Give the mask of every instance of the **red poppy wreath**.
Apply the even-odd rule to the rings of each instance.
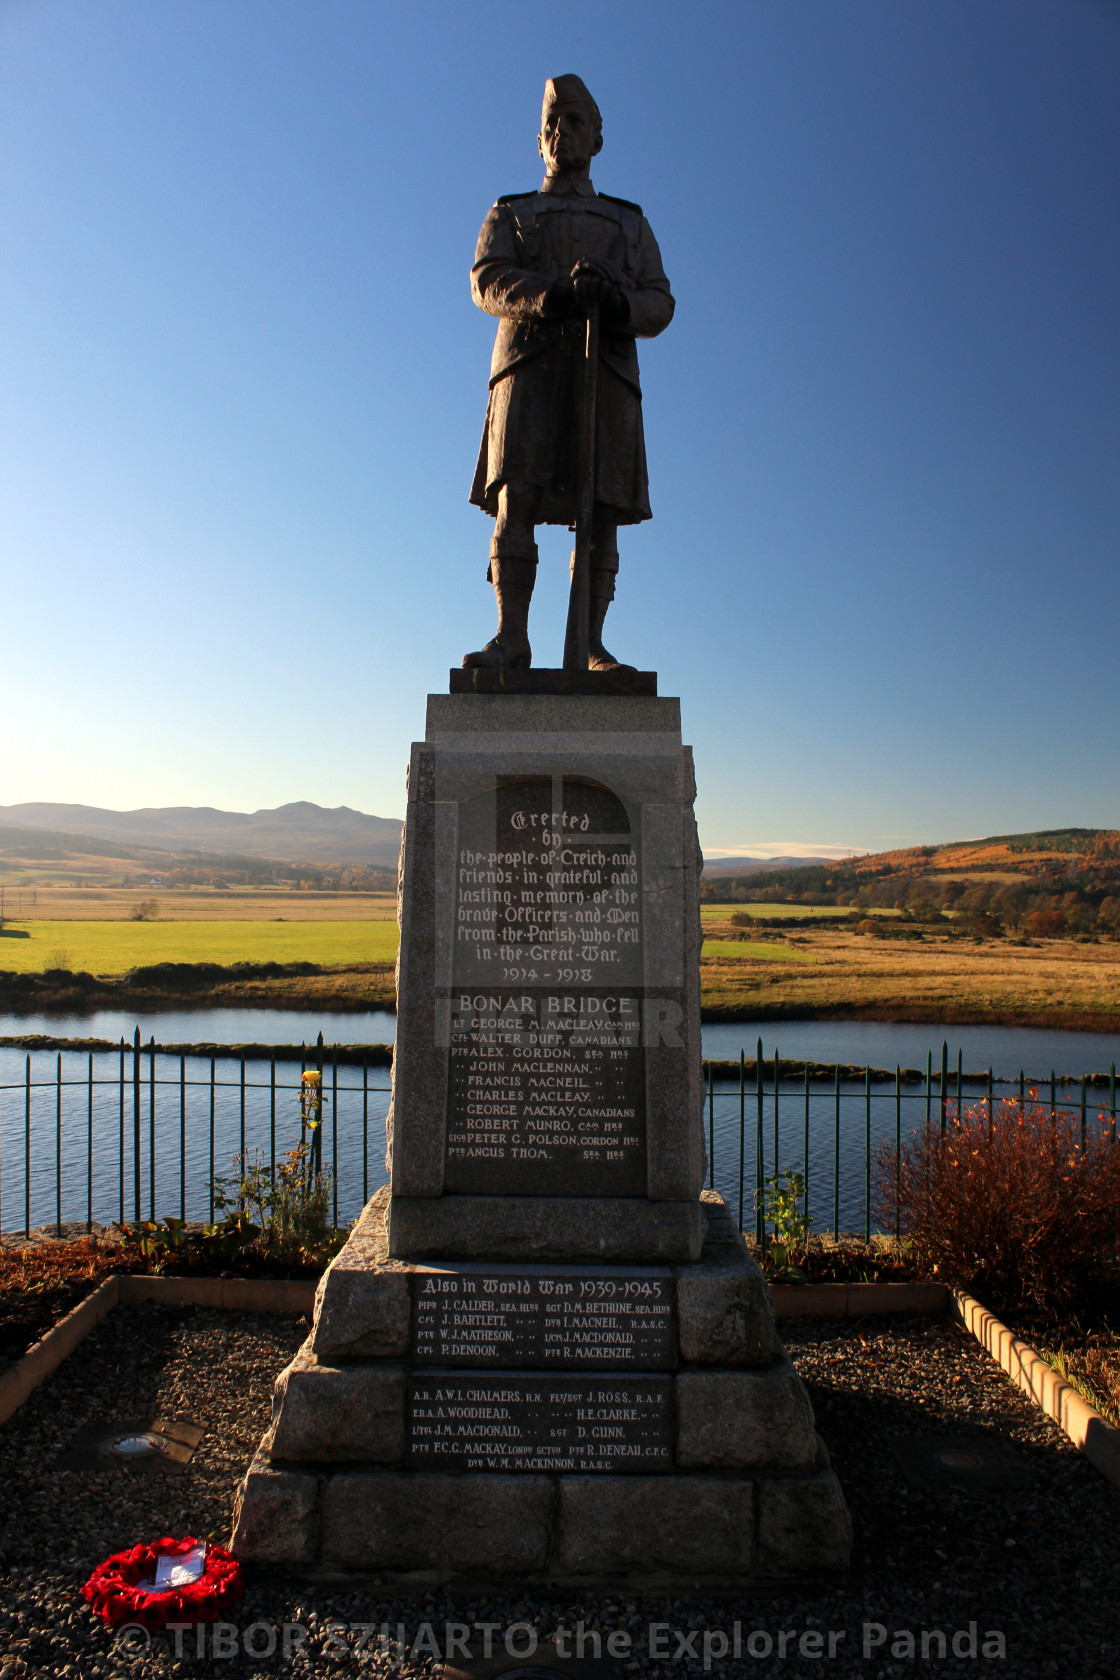
[[[131,1621],[156,1630],[172,1622],[194,1623],[215,1620],[222,1612],[245,1595],[241,1567],[230,1553],[219,1546],[188,1537],[180,1540],[165,1536],[151,1544],[140,1544],[106,1559],[94,1571],[81,1591],[95,1614],[114,1626]],[[184,1558],[202,1547],[205,1567],[198,1579],[156,1588],[157,1573],[168,1573],[167,1563],[160,1570],[160,1559]]]

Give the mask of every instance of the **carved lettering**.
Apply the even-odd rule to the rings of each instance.
[[[456,1379],[449,1373],[413,1374],[409,1380],[407,1464],[413,1469],[450,1470],[621,1472],[663,1472],[671,1470],[671,1377],[651,1376],[616,1379],[567,1375],[559,1379],[519,1373],[496,1376],[473,1372]]]
[[[506,784],[460,808],[450,1022],[446,1191],[473,1193],[641,1196],[646,1189],[644,1021],[638,840],[624,806],[606,789],[590,784],[539,778]]]
[[[435,1274],[418,1272],[413,1275],[412,1362],[413,1366],[604,1371],[669,1369],[673,1359],[672,1278],[665,1268],[590,1268],[573,1266],[548,1268],[491,1267],[469,1264]]]

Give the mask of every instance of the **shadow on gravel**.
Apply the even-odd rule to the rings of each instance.
[[[196,1675],[384,1678],[435,1675],[431,1642],[450,1623],[496,1626],[496,1650],[510,1625],[531,1623],[542,1643],[558,1626],[624,1633],[631,1643],[625,1673],[647,1680],[703,1680],[702,1639],[712,1631],[710,1673],[729,1680],[849,1680],[918,1675],[1034,1680],[1112,1680],[1120,1670],[1120,1567],[1115,1542],[1120,1496],[1007,1380],[977,1344],[944,1319],[783,1321],[782,1335],[810,1388],[820,1428],[852,1507],[857,1537],[856,1570],[847,1582],[795,1584],[765,1596],[653,1598],[639,1589],[497,1592],[462,1587],[423,1593],[282,1579],[253,1580],[224,1654],[176,1653],[168,1636],[141,1652],[117,1649],[80,1603],[80,1587],[95,1562],[115,1549],[166,1533],[226,1536],[234,1487],[267,1424],[272,1381],[307,1333],[297,1318],[146,1307],[116,1311],[0,1431],[0,1668],[7,1680],[167,1680]],[[130,1418],[158,1414],[198,1419],[206,1430],[184,1475],[61,1474],[53,1468],[59,1450],[91,1416]],[[994,1433],[1008,1439],[1033,1476],[1030,1487],[993,1496],[910,1488],[889,1447],[898,1436]],[[286,1625],[298,1627],[305,1648],[261,1661],[251,1653]],[[796,1642],[805,1633],[829,1640],[829,1655],[799,1661]],[[983,1645],[999,1636],[1007,1655],[984,1657]],[[721,1653],[736,1639],[743,1653],[738,1662]],[[934,1654],[921,1656],[927,1631]]]
[[[1029,1402],[963,1329],[944,1319],[813,1321],[782,1325],[792,1356],[809,1387],[817,1422],[852,1509],[856,1538],[856,1570],[867,1587],[890,1590],[904,1581],[933,1594],[954,1593],[1001,1611],[1022,1604],[1062,1619],[1072,1603],[1084,1604],[1089,1582],[1112,1555],[1109,1536],[1120,1510],[1120,1498],[1048,1418]],[[986,1436],[1006,1441],[1028,1475],[1018,1488],[911,1486],[890,1446],[901,1437]],[[1093,1602],[1092,1616],[1120,1635],[1114,1602]]]

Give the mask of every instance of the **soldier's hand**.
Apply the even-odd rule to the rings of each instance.
[[[597,304],[600,308],[603,319],[610,325],[623,325],[629,320],[629,305],[615,278],[620,272],[615,264],[600,258],[581,259],[572,269],[571,276],[575,297],[575,308],[577,313],[586,317]]]
[[[572,282],[575,302],[575,312],[585,317],[591,314],[592,310],[600,303],[604,284],[598,276],[587,273],[580,273],[575,275]]]
[[[550,285],[545,295],[542,306],[542,312],[547,319],[564,319],[570,317],[575,311],[576,300],[574,282],[567,276],[561,276]]]
[[[590,256],[579,260],[572,270],[573,279],[580,273],[594,275],[620,289],[625,284],[625,277],[619,265],[610,259],[602,256]]]
[[[587,317],[597,305],[602,319],[608,325],[618,327],[626,325],[630,316],[629,304],[624,294],[610,282],[591,276],[577,278],[573,283],[575,298],[575,313]]]

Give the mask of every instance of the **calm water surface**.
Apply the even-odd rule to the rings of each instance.
[[[395,1040],[396,1016],[383,1010],[356,1012],[316,1012],[304,1010],[256,1009],[247,1007],[162,1010],[148,1012],[99,1010],[84,1015],[51,1013],[0,1014],[0,1036],[42,1035],[131,1041],[137,1024],[144,1042],[155,1036],[156,1042],[312,1044],[321,1030],[327,1043],[386,1043]]]
[[[942,1042],[947,1040],[952,1068],[961,1049],[965,1070],[978,1072],[991,1066],[997,1078],[1016,1079],[1021,1068],[1030,1077],[1047,1078],[1051,1069],[1072,1078],[1091,1072],[1107,1072],[1111,1062],[1120,1061],[1120,1035],[992,1026],[791,1020],[706,1025],[703,1029],[704,1055],[718,1059],[737,1059],[741,1048],[752,1058],[760,1036],[768,1060],[776,1047],[784,1058],[863,1066],[924,1068],[928,1050],[933,1052],[935,1068],[939,1066]],[[388,1011],[344,1012],[240,1008],[140,1012],[98,1011],[85,1015],[33,1014],[0,1016],[0,1036],[37,1034],[131,1040],[138,1024],[143,1042],[202,1042],[313,1043],[321,1030],[326,1043],[390,1043],[396,1038],[396,1016]]]
[[[776,1047],[784,1058],[890,1069],[896,1067],[925,1069],[927,1052],[933,1052],[935,1072],[940,1066],[942,1042],[948,1043],[950,1066],[955,1070],[959,1048],[966,1072],[979,1072],[991,1067],[996,1078],[1017,1079],[1021,1069],[1029,1077],[1048,1078],[1051,1070],[1075,1078],[1087,1073],[1107,1073],[1112,1062],[1120,1062],[1120,1035],[992,1026],[828,1021],[771,1021],[759,1023],[714,1024],[703,1027],[704,1055],[719,1059],[736,1059],[742,1046],[752,1058],[760,1036],[768,1059]]]
[[[44,1052],[31,1055],[32,1089],[27,1096],[25,1052],[0,1048],[0,1229],[52,1222],[113,1219],[136,1216],[138,1163],[140,1215],[208,1217],[210,1172],[231,1173],[242,1146],[267,1161],[299,1141],[298,1066],[266,1061],[245,1063],[223,1058],[215,1062],[211,1126],[211,1066],[207,1059],[156,1056],[142,1055],[137,1087],[133,1059],[115,1051],[92,1056],[80,1051],[61,1053]],[[843,1087],[838,1110],[831,1088],[784,1085],[777,1100],[764,1088],[761,1107],[752,1084],[741,1097],[737,1079],[717,1082],[705,1123],[714,1148],[714,1181],[750,1225],[760,1134],[763,1172],[808,1166],[811,1205],[818,1228],[864,1229],[866,1221],[866,1148],[926,1124],[925,1088],[907,1086],[897,1107],[892,1084],[873,1086],[870,1110],[861,1083]],[[1120,1056],[1120,1036],[989,1027],[789,1021],[705,1026],[704,1054],[732,1061],[763,1037],[764,1055],[887,1068],[924,1068],[928,1049],[938,1069],[944,1039],[954,1072],[960,1047],[966,1074],[992,1067],[997,1077],[1047,1079],[1053,1067],[1059,1077],[1059,1101],[1077,1104],[1080,1094],[1062,1078],[1106,1071]],[[313,1044],[320,1030],[326,1043],[390,1043],[397,1027],[393,1014],[229,1008],[131,1013],[0,1015],[0,1035],[46,1034],[130,1041],[137,1024],[143,1041]],[[338,1217],[350,1220],[384,1179],[388,1068],[370,1068],[340,1067],[327,1073],[326,1160],[337,1160]],[[1089,1097],[1094,1117],[1103,1099],[1099,1090]],[[981,1097],[981,1086],[965,1087],[966,1100]]]

